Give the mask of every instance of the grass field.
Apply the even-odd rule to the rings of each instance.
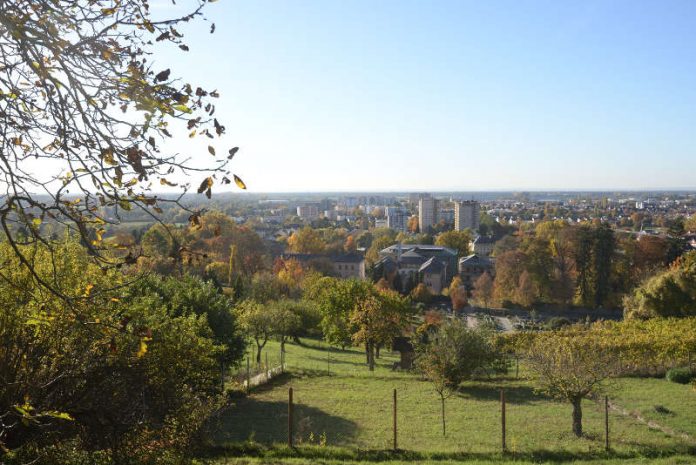
[[[305,346],[288,345],[286,360],[290,373],[236,401],[223,415],[212,436],[222,455],[238,456],[219,460],[223,463],[325,463],[366,462],[403,463],[407,462],[468,463],[653,463],[696,463],[692,443],[651,429],[632,418],[612,413],[610,419],[612,452],[604,452],[604,415],[601,407],[590,400],[583,405],[585,437],[578,439],[571,434],[571,407],[538,394],[522,368],[519,380],[512,375],[464,383],[458,393],[447,400],[447,436],[442,435],[439,398],[429,383],[410,373],[390,371],[395,355],[384,353],[375,372],[368,372],[364,362],[364,354],[357,350],[331,352],[330,374],[327,368],[327,351],[319,341],[307,341]],[[692,433],[696,427],[695,393],[690,388],[656,379],[626,379],[619,381],[612,396],[623,408],[640,411],[647,417],[677,430]],[[287,440],[287,399],[289,386],[293,388],[295,404],[295,442],[300,448],[291,450],[283,446]],[[505,388],[507,400],[507,455],[501,456],[499,391]],[[386,452],[392,445],[392,389],[398,392],[399,453]],[[665,406],[672,414],[658,414],[654,405]],[[268,343],[269,354],[278,352],[277,344]],[[239,457],[241,450],[256,457]]]

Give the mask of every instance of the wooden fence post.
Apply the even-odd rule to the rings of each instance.
[[[288,391],[288,447],[293,448],[293,390],[291,386]]]
[[[397,440],[397,391],[395,388],[393,391],[393,448],[395,452],[398,449]]]
[[[504,454],[507,451],[506,444],[506,402],[504,389],[500,389],[501,413],[501,428],[502,450]]]
[[[605,396],[605,450],[608,451],[610,450],[609,433],[609,409],[608,396]]]

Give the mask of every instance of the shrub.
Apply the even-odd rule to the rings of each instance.
[[[666,379],[671,382],[682,384],[689,384],[693,377],[693,373],[690,368],[686,367],[676,367],[667,371],[666,375]]]
[[[563,328],[561,327],[567,326],[572,324],[572,321],[565,317],[551,317],[545,324],[546,328],[553,330]]]

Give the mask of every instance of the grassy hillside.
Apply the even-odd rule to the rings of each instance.
[[[473,463],[500,463],[500,416],[499,389],[505,389],[507,398],[507,432],[508,458],[533,462],[540,460],[568,463],[578,460],[600,460],[592,463],[679,463],[679,455],[690,453],[690,441],[651,429],[632,418],[613,413],[610,417],[612,452],[604,453],[604,419],[602,407],[590,401],[584,403],[585,438],[577,439],[571,434],[571,407],[538,394],[522,368],[519,380],[514,374],[464,383],[459,392],[447,400],[447,436],[442,436],[439,398],[429,383],[410,373],[391,371],[390,367],[397,358],[392,354],[383,354],[374,373],[367,370],[363,353],[357,349],[331,352],[330,374],[327,368],[327,350],[319,341],[307,341],[305,346],[288,345],[286,359],[290,373],[238,400],[224,413],[212,438],[221,451],[248,450],[259,456],[249,462],[269,460],[274,463],[314,463],[318,460],[374,461],[378,450],[378,460],[436,460],[440,463],[465,459]],[[675,385],[662,380],[622,379],[612,395],[624,408],[649,410],[653,404],[673,406],[674,414],[669,416],[669,426],[689,432],[694,430],[693,393],[688,386]],[[289,386],[293,388],[295,401],[295,442],[301,446],[298,452],[284,449],[287,438],[287,399]],[[399,448],[408,451],[396,456],[383,452],[392,446],[392,389],[398,392]],[[665,460],[637,461],[641,457],[653,457],[666,456]],[[269,353],[277,354],[277,344],[269,343]],[[676,404],[687,400],[692,403],[679,408]],[[696,457],[686,457],[688,463],[696,462]],[[234,459],[231,463],[247,463]]]

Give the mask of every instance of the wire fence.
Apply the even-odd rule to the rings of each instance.
[[[223,385],[225,390],[232,390],[248,392],[255,387],[262,386],[286,371],[287,367],[285,359],[285,353],[281,350],[279,353],[271,354],[267,351],[264,352],[260,360],[247,356],[246,360],[238,367],[228,370],[223,367],[222,373]]]

